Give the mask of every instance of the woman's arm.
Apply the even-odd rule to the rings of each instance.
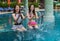
[[[29,13],[27,13],[27,17],[28,19],[32,19],[33,18],[29,16]]]
[[[16,22],[17,19],[17,17],[16,19],[15,14],[12,14],[13,17]]]
[[[25,16],[22,14],[21,14],[23,19],[25,19]]]
[[[39,18],[37,14],[38,13],[35,13],[36,15],[37,20]]]

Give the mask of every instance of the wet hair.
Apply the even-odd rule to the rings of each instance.
[[[32,5],[34,6],[34,10],[32,11],[34,16],[35,14],[35,7],[32,3],[29,7],[29,14],[31,11],[31,9],[30,9]]]
[[[19,5],[15,5],[14,8],[13,13],[16,13],[16,9],[15,11],[16,6],[19,6],[19,8],[20,8],[20,7]],[[21,13],[20,9],[19,10],[19,12],[17,13],[21,14]]]

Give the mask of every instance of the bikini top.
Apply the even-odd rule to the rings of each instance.
[[[35,15],[33,15],[32,13],[28,15],[30,16],[28,17],[32,17],[32,21],[33,20],[37,19],[35,17]]]

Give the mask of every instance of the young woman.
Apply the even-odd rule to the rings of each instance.
[[[37,28],[38,28],[37,23],[36,24],[35,19],[39,18],[38,17],[36,12],[35,14],[35,9],[34,5],[30,5],[29,7],[29,11],[27,15],[29,20],[28,25],[30,29]]]
[[[17,4],[14,8],[13,14],[12,15],[14,20],[14,24],[12,28],[12,29],[20,31],[26,31],[26,30],[22,24],[22,21],[25,17],[24,16],[20,11],[20,6],[18,5]]]

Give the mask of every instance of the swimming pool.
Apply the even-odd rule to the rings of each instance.
[[[2,15],[2,16],[4,19],[1,19],[1,17],[0,18],[1,20],[0,20],[0,29],[2,29],[2,30],[0,30],[0,41],[21,41],[22,40],[22,41],[60,41],[60,12],[59,11],[54,11],[54,16],[55,16],[55,23],[52,23],[50,24],[50,23],[43,23],[43,25],[41,26],[40,30],[35,30],[35,31],[34,30],[31,30],[27,32],[22,32],[22,33],[20,33],[19,35],[16,35],[17,32],[15,32],[10,29],[10,26],[7,21],[8,20],[7,17],[9,17],[11,15],[7,14],[7,16],[4,16]],[[4,27],[6,30],[3,30],[3,28],[2,27]],[[2,20],[4,20],[3,22],[1,22]],[[44,11],[41,12],[44,13]],[[6,25],[9,25],[6,27]],[[20,37],[23,36],[22,38]],[[5,23],[6,21],[7,23]],[[3,25],[1,26],[1,24]],[[9,31],[8,29],[10,29]],[[34,31],[33,33],[32,31]],[[31,34],[33,34],[32,36]],[[17,36],[19,36],[19,38]],[[5,23],[5,24],[2,23]],[[6,17],[6,19],[5,18]],[[5,25],[5,24],[7,24]],[[24,34],[22,35],[22,34]],[[5,19],[5,20],[4,19]],[[52,27],[53,27],[53,28]],[[20,36],[21,35],[21,36]],[[23,35],[24,35],[24,36]],[[23,39],[24,38],[24,39]]]

